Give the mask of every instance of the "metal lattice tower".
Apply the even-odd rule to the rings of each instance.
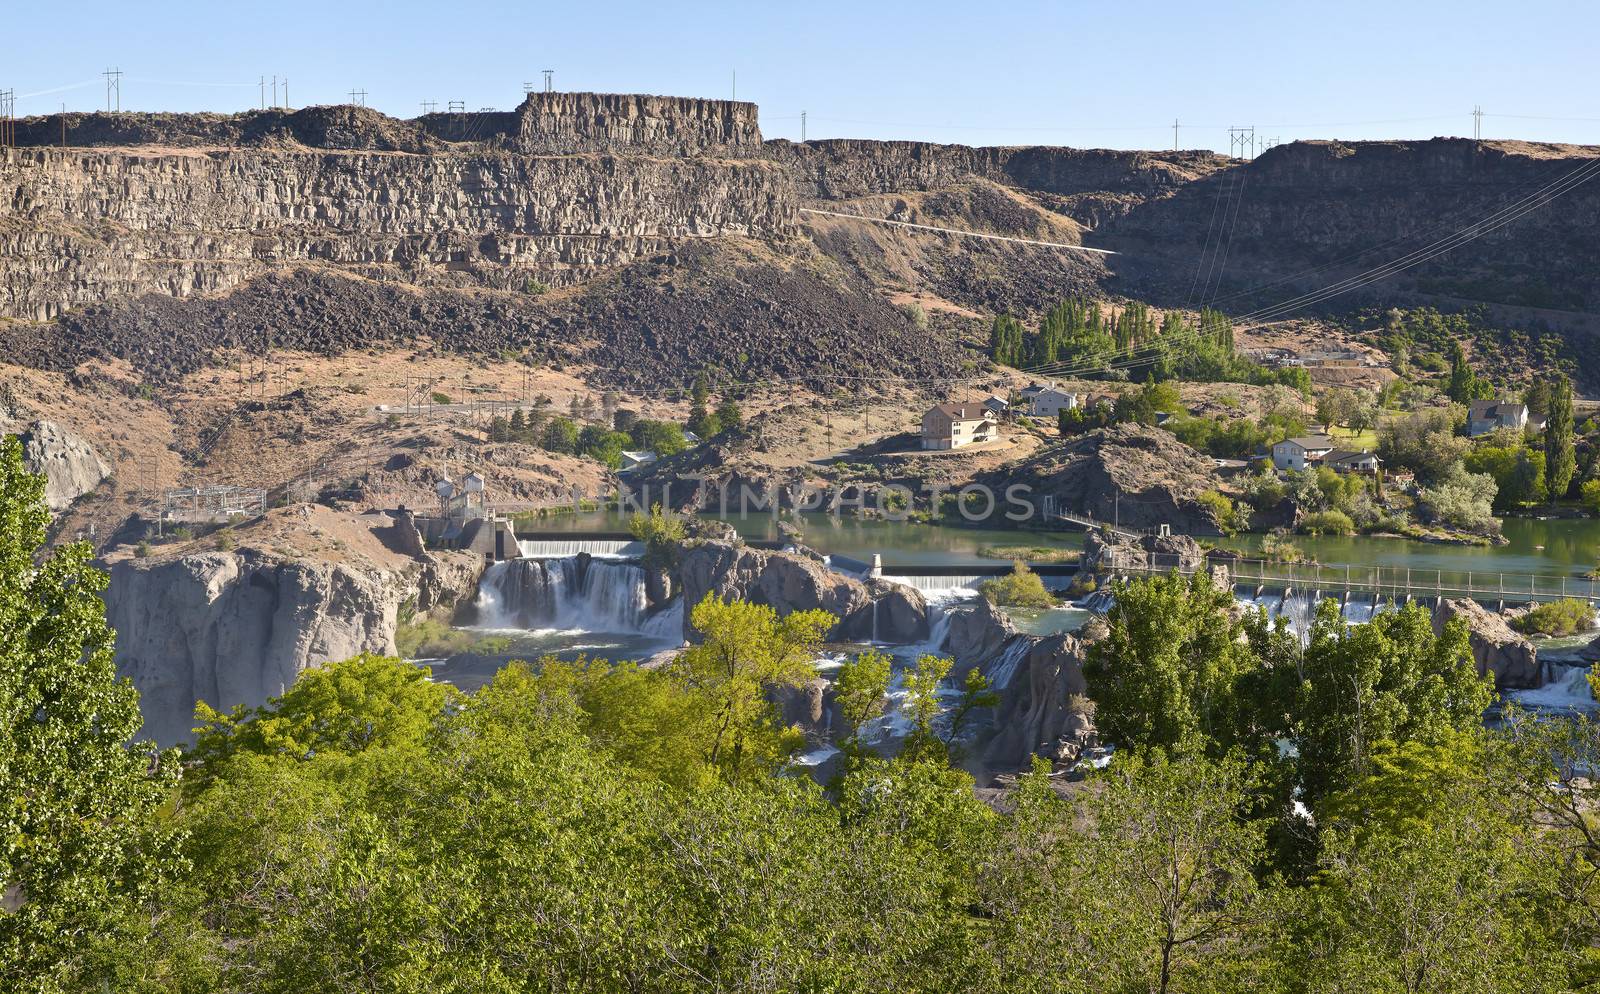
[[[1230,154],[1240,158],[1253,159],[1256,153],[1256,142],[1254,127],[1229,127],[1230,143]]]
[[[363,89],[353,89],[349,92],[350,102],[352,106],[364,107],[366,104],[367,91]]]
[[[553,92],[553,69],[542,69],[544,92],[548,93]]]
[[[15,96],[14,89],[7,89],[0,92],[0,147],[14,147],[16,143],[15,122]]]
[[[103,73],[106,83],[107,107],[108,112],[113,110],[120,111],[120,81],[123,74],[119,68],[109,68]]]

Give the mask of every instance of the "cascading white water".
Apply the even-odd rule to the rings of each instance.
[[[575,539],[538,539],[518,541],[522,557],[548,559],[574,557],[585,553],[596,558],[633,558],[643,555],[645,548],[642,542],[630,540]]]
[[[918,590],[928,601],[959,599],[977,596],[977,588],[979,584],[990,577],[977,575],[919,575],[915,576],[884,576],[884,580],[908,586]]]
[[[675,639],[681,632],[682,618],[680,605],[650,614],[645,571],[635,564],[574,558],[512,560],[491,565],[480,582],[477,605],[482,625],[491,628],[629,633]]]
[[[1600,709],[1588,681],[1589,667],[1582,665],[1570,665],[1552,664],[1549,681],[1543,686],[1532,690],[1512,691],[1506,696],[1522,706],[1533,710],[1593,714]]]
[[[986,674],[991,688],[995,690],[1003,690],[1007,688],[1014,677],[1022,661],[1034,644],[1034,640],[1026,637],[1017,637],[1012,640],[988,669]]]

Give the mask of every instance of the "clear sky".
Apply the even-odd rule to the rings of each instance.
[[[1255,125],[1260,139],[1471,136],[1473,105],[1484,107],[1483,136],[1600,144],[1600,4],[1591,0],[1342,0],[1260,3],[1202,0],[1015,2],[709,2],[509,3],[211,2],[27,2],[7,3],[0,87],[15,89],[19,114],[105,107],[102,69],[121,68],[123,109],[232,111],[258,104],[260,76],[288,77],[291,104],[346,102],[351,88],[366,89],[368,104],[393,115],[415,116],[423,100],[510,109],[543,68],[554,68],[556,89],[725,97],[733,93],[760,104],[765,136],[799,138],[802,110],[810,137],[913,138],[971,144],[1063,144],[1083,147],[1168,148],[1178,118],[1180,145],[1228,150],[1229,125]]]

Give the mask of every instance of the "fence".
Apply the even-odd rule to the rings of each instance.
[[[1572,575],[1532,574],[1347,564],[1290,563],[1209,554],[1199,563],[1174,554],[1138,553],[1135,560],[1112,549],[1112,572],[1166,573],[1175,569],[1184,575],[1220,566],[1228,569],[1234,585],[1278,588],[1323,593],[1357,592],[1402,599],[1410,597],[1465,597],[1477,600],[1519,603],[1575,598],[1593,601],[1600,597],[1600,579]]]

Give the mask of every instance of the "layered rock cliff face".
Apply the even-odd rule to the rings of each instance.
[[[116,656],[119,673],[130,678],[139,691],[145,722],[143,735],[165,745],[188,739],[196,702],[203,701],[220,710],[256,706],[285,691],[306,668],[366,652],[392,653],[401,605],[424,611],[468,595],[476,583],[476,566],[466,558],[406,554],[412,543],[390,532],[399,525],[382,516],[366,516],[353,523],[323,508],[298,521],[283,514],[239,531],[243,542],[237,551],[196,550],[161,560],[123,560],[113,564],[106,599],[108,621],[117,633]],[[304,554],[289,559],[277,551],[281,542],[295,541],[285,529],[299,532],[297,546]],[[316,548],[319,537],[338,534],[338,548]]]
[[[642,157],[546,157],[508,154],[422,156],[381,153],[246,150],[173,152],[25,148],[0,152],[0,315],[42,320],[91,302],[149,292],[186,296],[232,288],[250,277],[291,262],[318,261],[356,267],[391,267],[417,281],[454,274],[509,288],[531,280],[552,286],[577,282],[594,272],[664,250],[677,241],[730,235],[763,236],[785,231],[795,220],[792,188],[785,173],[770,163]]]
[[[753,157],[762,155],[762,140],[755,103],[635,94],[536,92],[528,94],[517,112],[519,130],[514,143],[521,152],[543,155],[622,151],[664,156],[696,156]]]
[[[111,474],[111,468],[89,442],[74,432],[52,421],[40,420],[24,426],[11,426],[0,413],[0,434],[16,433],[22,445],[24,464],[30,472],[43,475],[46,481],[45,500],[52,513],[64,510],[80,497],[91,492]]]

